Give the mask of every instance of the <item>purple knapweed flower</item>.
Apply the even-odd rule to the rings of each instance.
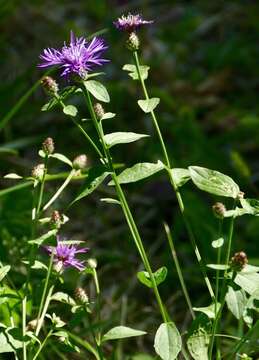
[[[44,49],[39,58],[43,61],[38,66],[42,68],[56,66],[58,66],[63,69],[61,76],[67,77],[72,74],[76,74],[84,78],[87,73],[92,70],[94,66],[100,66],[109,61],[109,60],[102,58],[102,54],[108,47],[101,38],[95,37],[89,42],[83,37],[76,38],[72,30],[70,33],[70,43],[68,46],[65,42],[64,45],[61,49],[48,48]]]
[[[68,245],[61,242],[63,241],[58,238],[57,239],[57,247],[49,246],[44,247],[47,251],[50,256],[54,251],[54,262],[55,266],[58,271],[64,270],[64,269],[69,267],[73,267],[81,271],[85,269],[84,261],[81,261],[76,258],[76,255],[80,253],[84,253],[88,252],[89,248],[79,248],[78,246],[74,245]]]
[[[138,14],[134,15],[130,13],[127,16],[123,15],[115,21],[114,22],[115,27],[120,30],[130,32],[134,32],[135,30],[143,25],[145,25],[153,23],[153,21],[147,21],[143,19],[141,15]]]

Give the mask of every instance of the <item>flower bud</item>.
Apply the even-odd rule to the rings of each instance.
[[[49,138],[46,138],[42,144],[42,149],[46,155],[52,154],[54,151],[55,150],[54,143],[53,139],[51,137],[47,137]]]
[[[236,253],[235,253],[233,257],[231,259],[231,267],[234,269],[232,270],[238,271],[242,270],[248,262],[247,256],[245,252],[241,251]]]
[[[138,36],[135,32],[131,32],[129,35],[128,39],[126,44],[128,49],[132,51],[135,51],[139,49],[140,42]]]
[[[77,287],[75,291],[75,297],[78,302],[82,304],[86,304],[89,303],[89,299],[88,296],[83,288],[79,287]]]
[[[105,113],[103,107],[100,103],[96,103],[94,106],[94,110],[96,115],[98,119],[101,119],[104,115]]]
[[[214,214],[217,218],[222,219],[224,218],[224,215],[226,211],[226,209],[223,203],[219,202],[216,202],[212,207]]]
[[[63,222],[62,216],[60,215],[59,211],[56,210],[52,212],[51,217],[50,223],[56,228],[59,229],[61,226]]]
[[[41,163],[41,164],[36,165],[32,170],[31,176],[36,179],[39,180],[41,180],[44,175],[45,168],[44,164]]]
[[[91,258],[87,260],[87,264],[89,268],[90,267],[92,269],[96,269],[97,265],[97,260],[93,258]]]
[[[51,77],[50,76],[46,76],[41,79],[41,83],[46,92],[52,95],[57,95],[59,90],[57,82]]]
[[[81,170],[86,168],[87,166],[87,156],[84,154],[80,155],[78,155],[73,161],[73,167],[77,170],[81,169]]]
[[[27,325],[27,330],[30,331],[34,331],[36,329],[38,321],[36,320],[38,319],[34,319],[30,321],[29,321]]]

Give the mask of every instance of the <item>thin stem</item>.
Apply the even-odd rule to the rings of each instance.
[[[172,236],[168,224],[164,223],[164,226],[171,252],[175,265],[178,276],[182,289],[184,295],[191,315],[194,320],[196,318],[193,309],[190,298],[184,279],[175,249]]]
[[[227,267],[229,263],[232,243],[234,225],[234,221],[235,219],[233,216],[230,221],[229,233],[228,238],[228,244],[226,257],[225,262],[226,268],[224,271],[224,277],[222,287],[220,302],[220,307],[217,313],[216,313],[214,322],[212,328],[212,335],[210,343],[209,352],[209,359],[212,360],[213,353],[213,349],[215,337],[215,334],[217,330],[218,324],[221,318],[222,313],[225,303],[226,286],[227,280]]]
[[[105,143],[104,138],[103,132],[101,124],[99,124],[94,111],[90,95],[88,91],[83,90],[85,95],[87,104],[95,127],[103,148],[106,158],[107,162],[107,166],[112,175],[112,178],[115,184],[116,191],[120,201],[125,217],[131,231],[133,238],[142,260],[146,269],[149,274],[152,285],[155,295],[160,311],[162,317],[164,322],[168,322],[168,316],[165,310],[164,305],[161,299],[153,273],[149,262],[137,227],[129,207],[123,191],[119,183],[115,170],[113,166],[112,159],[108,148]]]
[[[52,334],[53,333],[53,329],[51,329],[40,346],[38,350],[33,358],[33,360],[36,360],[39,355],[40,354],[48,339]]]
[[[74,169],[72,169],[68,176],[60,187],[57,191],[47,203],[47,204],[44,205],[43,210],[44,211],[59,197],[62,192],[66,187],[72,179],[76,172],[76,170]]]
[[[87,308],[84,308],[89,325],[90,331],[92,335],[93,340],[98,352],[99,358],[101,360],[103,360],[103,356],[100,346],[100,340],[97,339],[93,328],[92,323],[90,316],[90,315],[87,310]]]
[[[98,328],[97,341],[98,345],[100,345],[101,339],[101,331],[100,327],[101,317],[101,304],[100,291],[100,287],[97,272],[95,268],[93,270],[93,276],[96,290],[97,298],[97,316],[99,325]]]
[[[170,160],[168,154],[159,125],[154,111],[152,109],[151,114],[152,120],[158,135],[163,154],[167,168],[167,170],[171,184],[175,191],[179,207],[183,217],[184,223],[186,228],[193,248],[200,267],[202,273],[210,295],[214,302],[214,293],[209,279],[206,272],[206,269],[199,251],[195,238],[194,234],[188,219],[185,214],[184,204],[179,189],[175,183],[174,179],[172,175],[171,166]],[[149,100],[149,97],[145,83],[145,82],[141,75],[140,68],[139,60],[137,51],[133,51],[133,56],[137,71],[139,79],[141,83],[143,92],[147,100]]]
[[[48,308],[54,288],[54,285],[52,285],[49,290],[48,294],[46,298],[45,303],[43,308],[42,313],[38,322],[37,328],[36,329],[35,334],[37,337],[39,333],[43,324],[45,316],[47,312]]]
[[[26,308],[27,298],[26,295],[22,301],[22,325],[23,343],[23,360],[27,360],[27,353],[25,337],[26,333]]]
[[[42,295],[39,309],[37,319],[37,325],[35,333],[36,335],[37,336],[40,330],[42,323],[41,319],[42,317],[42,311],[44,304],[45,299],[48,287],[50,277],[52,269],[54,256],[54,251],[52,251],[52,252],[49,263],[48,270],[46,278]]]
[[[92,353],[95,357],[98,360],[100,360],[99,354],[98,353],[91,344],[87,341],[70,332],[66,332],[68,333],[70,338],[71,338],[80,345],[88,351]]]

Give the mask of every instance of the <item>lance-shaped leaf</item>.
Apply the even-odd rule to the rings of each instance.
[[[146,113],[150,113],[152,111],[156,108],[160,101],[160,99],[158,98],[149,98],[151,99],[142,100],[138,100],[138,104],[142,110]]]
[[[226,270],[230,268],[230,266],[229,265],[221,264],[208,264],[206,265],[209,269],[210,268],[214,270]]]
[[[150,136],[145,134],[140,134],[132,132],[116,132],[108,134],[107,133],[104,137],[104,140],[107,146],[110,148],[115,145],[119,144],[128,143],[134,142],[145,137],[146,137]]]
[[[215,308],[215,304],[214,303],[206,307],[194,307],[193,310],[196,311],[201,312],[208,316],[208,318],[213,319],[215,319],[216,314],[215,313],[215,309],[216,310],[216,313],[219,311],[220,307],[220,303],[217,303],[217,307]]]
[[[64,303],[65,303],[71,306],[75,306],[76,304],[75,300],[72,297],[65,293],[61,292],[58,292],[56,293],[51,296],[51,300],[58,301]]]
[[[240,191],[239,186],[228,176],[221,173],[217,171],[197,166],[190,166],[189,169],[192,180],[197,187],[202,190],[215,195],[227,197],[237,198]]]
[[[77,108],[73,105],[68,105],[63,108],[63,113],[69,116],[74,117],[76,116],[78,112]]]
[[[163,282],[166,279],[167,273],[168,272],[166,267],[165,266],[160,268],[154,273],[153,273],[155,281],[157,286]],[[142,271],[137,273],[137,277],[140,282],[150,288],[154,287],[153,286],[153,285],[148,272],[144,271]]]
[[[6,174],[4,177],[4,178],[9,179],[22,179],[23,177],[15,173],[8,173],[10,174]]]
[[[110,98],[107,90],[105,86],[99,82],[95,80],[86,80],[88,81],[84,81],[84,85],[87,90],[98,100],[103,102],[108,103],[110,102]]]
[[[73,165],[71,161],[64,155],[59,153],[55,153],[50,155],[49,156],[58,160],[64,163],[65,163],[71,167],[73,167]]]
[[[125,64],[122,69],[129,72],[129,76],[132,77],[133,80],[138,80],[139,78],[139,77],[136,66],[132,64]],[[139,68],[141,77],[144,81],[145,80],[148,78],[148,71],[150,68],[150,67],[145,65],[141,65]]]
[[[28,241],[29,244],[41,246],[44,242],[44,245],[56,245],[56,241],[55,236],[57,232],[57,229],[52,229],[54,230],[51,230],[39,237],[35,239]]]
[[[88,172],[87,178],[86,179],[79,194],[71,204],[71,205],[90,194],[101,184],[110,173],[106,171],[105,172],[103,167],[92,167]]]
[[[151,176],[156,173],[164,169],[164,164],[160,161],[156,162],[158,163],[139,163],[130,168],[128,168],[121,173],[119,174],[117,178],[120,184],[122,184],[136,182]],[[114,181],[110,181],[107,185],[114,185]]]
[[[176,359],[180,351],[181,351],[182,343],[181,337],[178,330],[173,322],[167,322],[169,323],[164,323],[160,325],[156,333],[155,337],[154,346],[156,353],[160,356],[162,360],[172,360]]]
[[[213,248],[219,248],[223,246],[224,242],[224,237],[223,239],[222,237],[217,239],[211,242],[213,243],[211,244]]]
[[[130,328],[131,327],[121,326],[117,326],[108,331],[103,337],[102,340],[102,342],[110,340],[114,340],[132,337],[141,336],[146,334],[146,332]]]
[[[5,265],[7,266],[2,266],[0,269],[0,281],[2,281],[10,270],[11,268],[11,266],[9,265]]]
[[[235,290],[231,287],[229,285],[228,290],[225,298],[228,308],[237,319],[241,319],[242,318],[247,300],[244,290]]]
[[[183,186],[183,185],[191,179],[190,173],[188,169],[180,168],[173,168],[175,169],[171,169],[171,173],[176,186],[179,187]]]

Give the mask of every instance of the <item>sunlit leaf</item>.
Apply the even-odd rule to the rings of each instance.
[[[181,351],[182,343],[181,337],[178,330],[173,322],[167,322],[169,323],[164,323],[160,325],[156,333],[154,342],[154,346],[156,353],[160,356],[162,360],[172,360],[176,359],[180,351]]]
[[[63,113],[72,117],[75,117],[76,116],[78,112],[77,108],[73,105],[68,105],[63,108]]]
[[[84,81],[84,85],[87,90],[98,100],[106,103],[110,102],[110,97],[107,90],[105,86],[99,82],[95,80],[86,80],[88,81]]]
[[[136,66],[132,64],[125,64],[122,69],[129,72],[129,76],[132,77],[133,80],[138,80],[139,78],[139,77]],[[140,74],[142,79],[145,80],[148,78],[148,72],[150,68],[149,66],[144,65],[140,65],[139,70],[140,70]]]
[[[132,337],[141,336],[146,334],[146,332],[144,331],[137,330],[124,326],[117,326],[108,331],[103,337],[102,340],[102,342],[110,340],[114,340]]]
[[[165,266],[160,268],[155,272],[153,273],[155,281],[157,286],[162,283],[166,279],[167,273],[167,269]],[[142,271],[137,273],[137,277],[140,282],[150,288],[154,287],[153,286],[151,279],[148,272],[144,271]]]
[[[160,99],[158,98],[149,98],[151,99],[142,100],[138,100],[138,104],[142,110],[146,113],[150,113],[152,111],[156,108],[160,101]]]
[[[228,308],[237,319],[240,319],[243,315],[244,309],[245,311],[245,306],[247,301],[245,292],[242,290],[234,290],[230,285],[229,287],[225,297]]]
[[[146,137],[150,136],[145,134],[140,134],[132,132],[116,132],[108,134],[107,133],[104,137],[104,140],[107,146],[110,148],[115,145],[120,144],[129,143],[134,142],[145,137]]]

